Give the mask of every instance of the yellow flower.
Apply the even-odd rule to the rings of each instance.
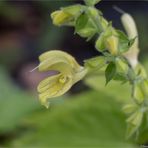
[[[127,13],[126,13],[122,15],[121,20],[124,27],[128,35],[129,39],[135,38],[136,36],[136,38],[133,44],[130,48],[129,51],[124,54],[125,56],[129,61],[132,67],[135,68],[138,63],[139,46],[138,44],[139,44],[138,38],[138,34],[135,22],[131,15],[130,15]]]
[[[37,89],[39,93],[39,98],[41,102],[41,104],[47,107],[48,109],[49,104],[48,99],[50,98],[57,97],[62,95],[69,90],[72,86],[74,84],[80,80],[86,75],[87,71],[88,70],[81,66],[80,66],[72,56],[65,52],[57,50],[52,50],[54,51],[49,51],[44,53],[39,57],[40,63],[39,67],[39,71],[45,72],[46,71],[57,71],[57,74],[50,76],[46,78],[42,81],[39,84]]]

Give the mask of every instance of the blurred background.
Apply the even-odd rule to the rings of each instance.
[[[59,98],[51,100],[51,107],[47,110],[39,104],[36,88],[38,84],[46,75],[34,71],[30,73],[31,70],[38,65],[38,56],[43,52],[54,49],[64,50],[71,54],[77,59],[80,64],[83,64],[83,60],[99,54],[95,49],[93,41],[86,42],[86,41],[73,33],[74,32],[73,28],[63,27],[59,28],[53,25],[51,21],[50,14],[53,11],[59,9],[59,7],[66,6],[77,3],[83,3],[83,1],[77,0],[58,0],[36,1],[32,0],[26,1],[22,0],[12,1],[2,0],[0,3],[0,146],[7,147],[25,147],[29,146],[32,147],[36,146],[41,147],[50,147],[95,146],[115,146],[124,145],[129,146],[137,144],[148,144],[148,129],[144,129],[139,138],[136,142],[132,139],[126,141],[124,136],[126,127],[125,121],[125,117],[121,112],[121,105],[129,100],[129,86],[124,86],[120,88],[118,84],[113,83],[106,88],[104,88],[104,77],[89,79],[84,82],[80,82],[74,86],[68,94]],[[147,41],[148,35],[148,1],[103,1],[96,5],[108,20],[112,20],[114,26],[119,29],[123,29],[120,19],[121,14],[120,14],[112,8],[115,5],[132,15],[136,21],[139,34],[141,52],[139,57],[141,62],[147,67],[148,45]],[[125,94],[119,97],[119,92],[122,93],[124,89]]]

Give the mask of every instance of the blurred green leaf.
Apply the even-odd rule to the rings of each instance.
[[[122,85],[117,81],[112,80],[106,87],[105,84],[106,80],[104,74],[101,75],[97,74],[92,77],[89,77],[85,79],[85,84],[92,88],[92,89],[103,92],[109,95],[110,96],[115,98],[118,102],[122,103],[122,104],[131,102],[131,93],[130,95],[131,90],[130,85],[127,83]],[[124,92],[123,96],[118,94],[121,93]]]
[[[1,89],[0,98],[0,133],[10,132],[10,131],[15,129],[20,123],[21,120],[27,115],[31,112],[38,108],[39,108],[39,103],[38,105],[37,100],[30,95],[24,92],[13,84],[12,81],[6,71],[2,70],[2,67],[0,70],[0,91]]]
[[[18,147],[99,147],[97,146],[106,147],[116,147],[120,146],[125,147],[135,147],[131,143],[131,141],[125,141],[125,132],[126,128],[125,119],[124,115],[121,112],[121,106],[111,97],[100,91],[89,91],[87,92],[73,97],[69,100],[65,100],[65,103],[60,105],[55,106],[51,106],[50,110],[44,110],[43,112],[39,112],[29,117],[27,122],[31,124],[32,130],[24,132],[21,137],[12,142],[11,146]]]

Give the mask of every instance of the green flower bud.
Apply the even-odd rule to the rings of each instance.
[[[97,12],[99,12],[96,8],[90,7],[89,6],[88,10],[90,14],[90,15],[94,16],[95,19],[97,17],[99,13]]]
[[[126,121],[127,122],[133,125],[134,126],[139,126],[141,123],[143,116],[143,112],[139,111],[137,111],[131,115]]]
[[[101,52],[105,50],[104,37],[104,33],[101,33],[101,34],[97,40],[96,39],[95,47],[97,50]]]
[[[76,21],[75,32],[81,36],[82,37],[91,38],[97,31],[97,29],[93,22],[88,16],[87,14],[81,14],[77,19]]]
[[[125,74],[125,76],[128,72],[128,68],[129,70],[128,64],[126,62],[119,58],[116,58],[115,63],[116,63],[117,73],[121,74]]]
[[[109,26],[104,32],[102,32],[96,41],[95,46],[97,50],[101,52],[105,50],[106,49],[105,42],[106,38],[112,35],[112,27]]]
[[[143,66],[139,63],[138,63],[135,68],[134,70],[136,74],[137,75],[138,75],[144,78],[147,78],[147,74]]]
[[[141,82],[136,82],[133,87],[133,97],[140,105],[144,100],[145,96],[142,89],[141,84]]]
[[[107,28],[108,24],[107,20],[102,17],[100,19],[102,26],[104,30]]]
[[[128,124],[128,127],[126,133],[126,137],[128,138],[134,134],[138,129],[142,122],[143,116],[143,112],[137,111],[134,113],[126,120]]]
[[[102,52],[102,51],[107,50],[113,55],[116,55],[118,52],[118,38],[116,37],[116,33],[114,29],[109,25],[104,32],[101,33],[99,37],[96,41],[95,45],[96,49]]]
[[[109,24],[107,20],[102,16],[102,12],[97,9],[93,7],[89,7],[88,9],[89,15],[93,16],[93,19],[96,20],[96,21],[98,24],[100,32],[102,32],[102,31],[107,29],[108,26],[109,28]]]
[[[85,67],[89,70],[95,70],[98,69],[96,70],[100,69],[106,65],[106,58],[104,56],[100,56],[98,57],[92,58],[88,60],[85,60]]]
[[[134,112],[138,109],[138,106],[135,104],[129,104],[125,105],[122,109],[123,112],[127,114],[130,114]]]
[[[90,37],[94,35],[96,31],[92,28],[87,28],[83,29],[78,32],[77,33],[82,37],[86,38]]]
[[[147,96],[148,98],[148,79],[145,79],[143,82],[143,90],[146,98]]]

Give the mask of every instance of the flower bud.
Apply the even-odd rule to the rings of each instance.
[[[138,82],[134,84],[133,89],[133,96],[136,101],[140,104],[144,101],[145,97],[145,96],[142,89],[141,84],[141,82]]]
[[[107,38],[112,36],[114,32],[113,28],[110,26],[108,26],[105,31],[102,32],[96,41],[95,46],[96,49],[101,52],[105,50],[106,50],[107,46],[106,48],[106,40]]]
[[[123,112],[127,114],[130,114],[134,112],[138,109],[138,106],[135,104],[129,104],[125,105],[122,109]]]
[[[145,79],[143,82],[143,90],[146,98],[147,96],[148,98],[148,79]]]
[[[96,31],[92,28],[84,28],[86,29],[82,29],[77,32],[81,37],[88,38],[94,35]]]
[[[97,31],[96,27],[93,22],[88,16],[87,14],[81,14],[77,19],[76,21],[75,32],[81,36],[81,37],[85,37],[89,39],[94,35]]]
[[[117,57],[115,61],[116,65],[117,73],[122,74],[127,74],[128,72],[128,68],[129,70],[127,63],[125,63],[122,59],[118,58]]]
[[[105,44],[106,47],[112,55],[117,55],[118,51],[118,38],[116,36],[112,35],[110,36],[106,39]]]
[[[101,69],[101,68],[105,66],[106,64],[107,59],[103,56],[100,56],[86,60],[85,61],[85,67],[89,68],[87,69],[91,71],[92,69],[92,71]]]
[[[98,16],[98,12],[100,12],[98,10],[92,7],[89,7],[88,10],[91,15],[95,18]]]
[[[126,137],[128,138],[134,134],[137,130],[141,124],[142,122],[143,116],[143,112],[142,112],[138,110],[139,111],[137,111],[130,116],[126,121],[128,123],[128,127],[126,133]]]
[[[143,116],[143,112],[139,111],[137,111],[131,115],[126,121],[127,122],[133,125],[134,126],[139,126],[141,123]]]
[[[62,10],[60,10],[53,12],[51,15],[52,21],[53,19],[53,24],[59,26],[60,26],[66,23],[72,19],[72,15],[68,13],[63,12]]]
[[[147,74],[143,66],[139,63],[138,63],[134,69],[134,70],[136,74],[136,75],[140,76],[144,78],[147,78]]]
[[[102,26],[104,30],[107,28],[108,24],[107,20],[102,17],[100,19]]]

